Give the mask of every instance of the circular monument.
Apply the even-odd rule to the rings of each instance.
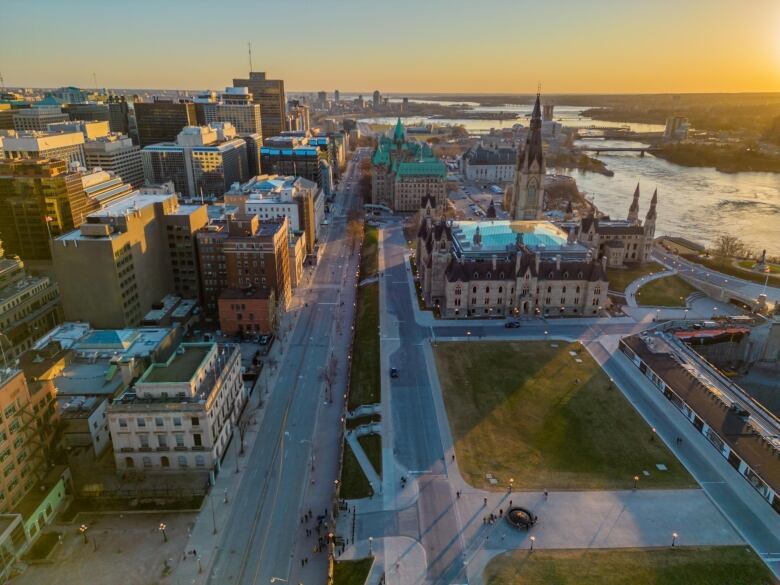
[[[538,518],[529,510],[521,507],[512,507],[507,512],[505,517],[508,523],[514,528],[527,530],[535,524]]]

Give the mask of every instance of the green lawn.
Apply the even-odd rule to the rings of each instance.
[[[657,488],[696,487],[694,481],[616,388],[612,388],[607,377],[598,365],[579,344],[560,341],[538,342],[491,342],[437,343],[435,357],[461,472],[468,483],[479,488],[505,490],[511,477],[516,489],[631,489],[634,475],[640,476],[640,487]],[[491,473],[499,482],[493,486],[489,483],[485,473]],[[657,471],[656,464],[667,465],[667,471]]]
[[[607,276],[609,283],[609,290],[617,292],[624,292],[626,287],[632,282],[642,276],[659,272],[664,270],[664,267],[654,262],[649,262],[639,266],[628,269],[622,269],[612,268],[608,269]]]
[[[357,459],[348,443],[344,440],[344,452],[339,491],[339,497],[346,499],[356,499],[365,498],[371,496],[373,491],[368,480],[363,472]]]
[[[685,307],[685,297],[697,290],[677,275],[673,275],[654,280],[644,285],[637,290],[636,298],[639,305],[644,306],[679,307]]]
[[[633,585],[771,585],[776,583],[769,570],[748,547],[682,547],[658,549],[562,550],[555,551],[537,550],[530,552],[526,550],[504,554],[493,559],[484,570],[484,582],[488,585],[623,585],[629,583]]]
[[[377,274],[378,264],[378,227],[366,226],[362,250],[361,267],[361,279],[368,278]]]
[[[751,271],[756,262],[755,260],[745,260],[737,262],[738,266]],[[770,263],[766,263],[769,268],[769,274],[780,274],[780,265]]]
[[[381,436],[377,434],[370,434],[358,438],[358,441],[362,447],[377,474],[381,477],[382,473],[382,461]]]
[[[358,288],[357,298],[356,331],[351,371],[350,388],[347,407],[351,410],[362,404],[372,404],[380,401],[379,342],[378,328],[379,324],[379,283],[372,283]]]
[[[683,257],[688,260],[702,265],[715,271],[760,284],[764,284],[766,278],[766,274],[757,273],[749,270],[745,270],[733,265],[731,258],[714,257],[705,258],[694,255],[687,255]],[[770,274],[769,281],[769,285],[774,286],[780,286],[780,275],[774,275]]]
[[[338,561],[334,562],[334,574],[333,585],[364,585],[371,568],[374,559],[370,557],[365,559]]]

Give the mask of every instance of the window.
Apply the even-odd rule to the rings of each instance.
[[[186,456],[181,455],[177,458],[179,467],[185,468],[188,467],[188,463],[187,458]]]
[[[143,456],[143,467],[147,468],[151,468],[152,466],[152,462],[151,457],[147,456]]]
[[[179,417],[174,417],[173,420],[173,424],[178,427],[182,426],[182,419]]]
[[[164,419],[161,417],[156,417],[155,420],[155,425],[158,427],[163,427],[164,425]]]
[[[176,434],[175,437],[176,443],[176,447],[184,447],[184,435],[182,434]]]
[[[157,435],[157,439],[158,447],[161,448],[167,448],[168,444],[167,443],[167,436],[165,435]]]
[[[199,426],[199,417],[197,417],[193,416],[192,418],[191,416],[191,425],[194,426]]]
[[[193,438],[194,446],[198,447],[202,447],[202,443],[201,434],[197,433],[193,434]]]
[[[149,446],[149,442],[148,435],[142,434],[138,435],[139,441],[141,448],[148,448]]]
[[[195,463],[197,467],[205,467],[205,457],[202,455],[196,455],[195,458]]]
[[[127,428],[127,420],[125,419],[120,418],[119,420],[118,418],[118,424],[120,428]]]
[[[166,468],[170,466],[170,461],[168,457],[166,456],[162,456],[160,462],[161,462],[161,466]]]
[[[137,418],[136,421],[138,427],[144,427],[146,426],[146,422],[144,418]]]
[[[498,290],[498,292],[500,295],[503,291],[503,287],[500,286]]]
[[[566,292],[566,286],[563,286],[562,289],[562,294],[565,294]]]

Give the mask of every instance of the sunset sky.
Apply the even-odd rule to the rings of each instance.
[[[112,0],[5,0],[0,11],[0,71],[7,86],[93,86],[93,70],[101,87],[156,88],[220,88],[248,71],[247,41],[252,41],[254,69],[285,80],[286,90],[417,92],[531,92],[539,81],[546,92],[713,92],[780,91],[780,0],[477,0],[151,0],[116,1]]]

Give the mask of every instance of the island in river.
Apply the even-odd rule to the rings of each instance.
[[[721,145],[701,143],[677,143],[663,145],[652,150],[654,155],[679,165],[691,167],[713,167],[717,170],[726,173],[749,172],[771,172],[780,173],[780,157],[741,145]]]

